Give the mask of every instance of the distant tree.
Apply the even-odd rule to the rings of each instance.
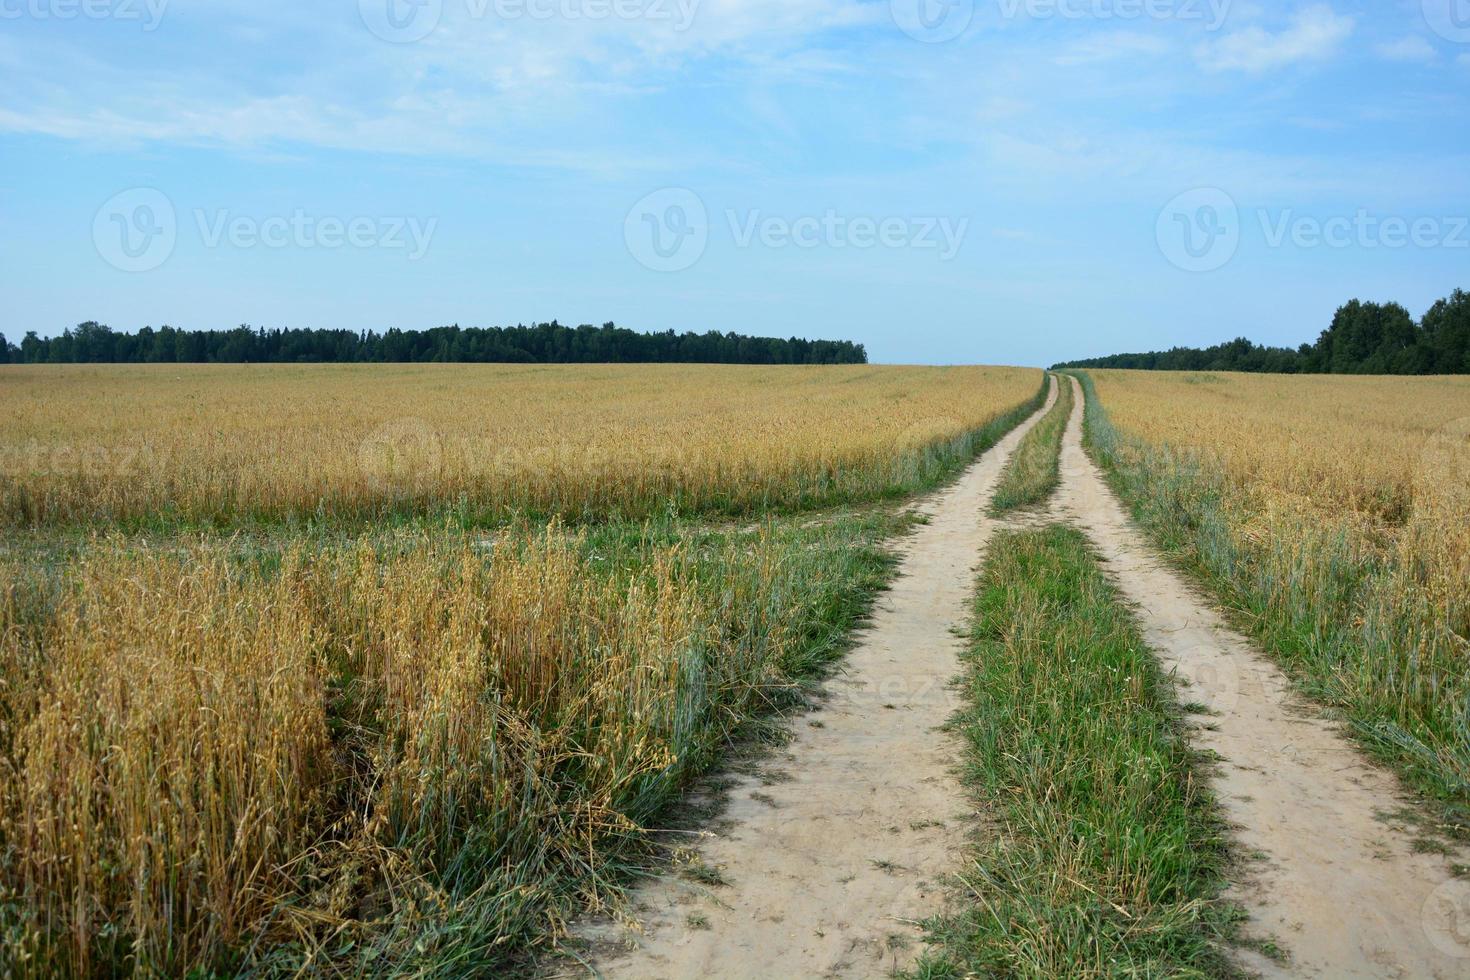
[[[1147,370],[1207,370],[1291,373],[1387,374],[1470,373],[1470,295],[1458,289],[1449,299],[1438,301],[1416,325],[1409,311],[1398,303],[1378,304],[1355,299],[1338,309],[1329,328],[1322,332],[1315,344],[1303,344],[1296,350],[1258,346],[1243,338],[1207,349],[1175,348],[1166,352],[1123,354],[1063,364],[1058,367],[1125,368]]]
[[[573,328],[554,322],[502,328],[461,328],[458,324],[424,331],[389,330],[383,334],[342,330],[258,329],[245,325],[226,331],[181,331],[166,325],[156,331],[146,326],[136,334],[116,333],[106,326],[90,321],[47,341],[28,334],[20,356],[28,362],[118,361],[177,362],[418,362],[427,361],[545,363],[630,362],[736,362],[770,364],[867,363],[864,346],[850,342],[746,337],[738,334],[661,332],[647,335],[606,323],[599,327],[586,324]]]
[[[1422,318],[1425,346],[1429,352],[1430,372],[1438,374],[1453,374],[1470,373],[1470,294],[1457,289],[1450,298],[1437,301]]]

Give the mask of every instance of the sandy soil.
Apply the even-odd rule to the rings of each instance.
[[[1124,595],[1135,605],[1147,640],[1166,667],[1187,683],[1179,698],[1208,706],[1211,715],[1199,718],[1191,740],[1222,757],[1215,785],[1242,852],[1257,858],[1232,895],[1252,912],[1251,934],[1275,940],[1292,958],[1287,968],[1254,956],[1246,965],[1265,974],[1312,977],[1470,978],[1470,884],[1452,877],[1447,856],[1413,853],[1411,833],[1383,816],[1411,803],[1392,775],[1368,763],[1339,730],[1293,693],[1284,674],[1235,632],[1147,547],[1081,446],[1082,396],[1079,385],[1076,407],[1064,441],[1057,513],[1081,527],[1092,540]]]
[[[740,778],[730,793],[723,822],[693,846],[703,864],[719,869],[730,884],[713,888],[671,875],[656,879],[633,896],[643,933],[605,923],[584,925],[575,932],[601,944],[592,967],[602,976],[636,978],[759,977],[874,977],[910,963],[920,952],[919,920],[939,911],[944,898],[941,880],[965,854],[964,835],[974,815],[952,770],[960,749],[941,729],[959,705],[950,683],[959,671],[960,636],[970,615],[975,574],[993,527],[983,513],[1005,464],[1023,436],[1057,399],[1055,383],[1045,407],[976,462],[957,483],[917,508],[931,519],[904,543],[900,568],[819,710],[797,721],[795,739],[769,766],[778,772]]]

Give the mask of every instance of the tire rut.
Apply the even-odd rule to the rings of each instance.
[[[728,885],[716,888],[664,874],[636,890],[631,898],[642,932],[607,922],[582,924],[573,934],[596,945],[589,971],[605,977],[654,978],[733,977],[883,977],[915,960],[922,944],[919,920],[940,911],[944,898],[943,878],[960,862],[974,813],[954,773],[959,746],[941,730],[960,704],[950,682],[959,674],[963,631],[970,619],[974,579],[995,524],[984,516],[994,487],[1017,444],[1055,403],[1059,389],[1054,377],[1045,406],[992,447],[952,485],[916,508],[930,519],[902,544],[899,569],[817,710],[797,720],[794,738],[771,763],[777,777],[741,776],[734,781],[720,825],[692,847],[699,861],[730,879]]]
[[[1274,942],[1290,955],[1287,966],[1243,950],[1244,965],[1269,976],[1450,978],[1470,976],[1470,884],[1453,876],[1450,856],[1415,852],[1409,829],[1386,818],[1386,812],[1415,805],[1393,775],[1367,761],[1334,724],[1294,692],[1285,674],[1233,629],[1145,543],[1082,446],[1083,397],[1075,379],[1076,405],[1062,444],[1062,481],[1052,513],[1081,527],[1103,559],[1112,579],[1135,610],[1145,637],[1167,671],[1186,682],[1180,700],[1204,704],[1209,715],[1195,720],[1190,741],[1220,759],[1213,783],[1240,850],[1254,859],[1238,876],[1229,896],[1250,910],[1253,939]]]

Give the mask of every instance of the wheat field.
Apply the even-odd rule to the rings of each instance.
[[[870,503],[921,488],[967,462],[1039,403],[1041,372],[1009,369],[525,367],[423,366],[0,369],[4,514],[0,532],[0,973],[24,977],[265,973],[455,975],[503,971],[558,934],[566,917],[617,894],[620,862],[646,844],[640,829],[756,717],[801,701],[801,686],[837,654],[889,573],[887,542],[909,519]],[[393,521],[341,524],[386,513]]]
[[[666,508],[734,513],[827,503],[917,489],[967,449],[968,435],[1037,392],[1042,376],[1035,370],[994,368],[480,365],[62,366],[0,367],[0,399],[8,422],[0,431],[0,522],[13,526],[164,517],[211,524],[299,516],[372,517],[456,508],[483,520],[520,512],[571,517],[642,517]]]
[[[1370,746],[1401,765],[1422,788],[1470,812],[1470,748],[1464,714],[1470,691],[1470,410],[1470,380],[1462,378],[1389,378],[1090,371],[1102,413],[1089,426],[1094,448],[1102,450],[1145,523],[1199,564],[1267,646],[1279,653],[1311,693],[1346,711]]]

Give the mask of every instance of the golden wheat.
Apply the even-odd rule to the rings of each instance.
[[[438,973],[493,969],[606,889],[604,863],[743,720],[781,696],[860,616],[886,567],[875,546],[897,520],[880,514],[707,531],[662,516],[648,524],[458,524],[418,519],[389,527],[324,531],[288,523],[251,526],[247,536],[182,533],[170,518],[397,513],[421,518],[470,498],[476,514],[528,508],[582,515],[661,514],[669,505],[720,510],[886,495],[934,478],[965,459],[1036,394],[1039,372],[999,369],[322,367],[0,369],[5,518],[0,567],[0,973],[103,975],[191,972]],[[146,533],[36,534],[15,525],[147,517]]]
[[[1091,431],[1148,524],[1188,549],[1253,626],[1315,692],[1345,709],[1374,748],[1394,760],[1429,793],[1470,805],[1470,746],[1465,737],[1464,705],[1470,696],[1470,409],[1470,379],[1179,374],[1097,371],[1092,374],[1100,402],[1118,433],[1115,443],[1102,419]]]
[[[672,503],[684,509],[742,511],[773,505],[799,505],[916,488],[933,462],[931,451],[978,429],[1036,393],[1039,371],[987,368],[412,365],[115,366],[0,366],[0,401],[8,422],[0,433],[0,521],[13,525],[166,515],[208,521],[291,515],[367,515],[461,505],[479,516],[528,509],[539,513],[647,515]]]
[[[827,590],[871,589],[844,568],[844,547],[793,546],[756,533],[693,553],[681,545],[634,545],[629,572],[604,571],[581,536],[505,531],[492,549],[431,536],[306,551],[293,543],[259,570],[223,541],[158,549],[100,541],[58,575],[11,566],[0,607],[0,912],[0,966],[6,974],[179,974],[224,966],[250,946],[259,955],[286,943],[301,957],[355,940],[400,963],[460,955],[443,947],[446,922],[474,913],[470,949],[494,949],[544,922],[565,883],[593,871],[604,840],[628,835],[725,731],[782,681],[784,660],[799,653]]]

